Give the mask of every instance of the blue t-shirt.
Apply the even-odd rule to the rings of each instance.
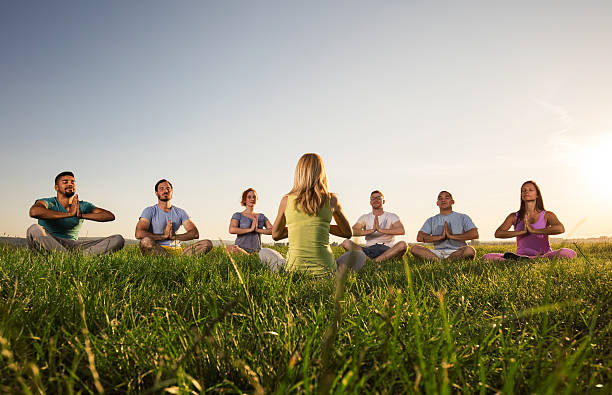
[[[252,232],[244,234],[238,234],[234,244],[248,252],[255,252],[261,250],[261,234],[256,232]],[[239,221],[239,228],[245,229],[250,228],[253,220],[239,212],[235,212],[230,219]],[[268,220],[264,214],[259,214],[257,228],[261,229],[265,228],[265,225]]]
[[[443,234],[444,223],[448,221],[450,233],[455,234],[459,234],[464,233],[476,227],[468,215],[455,212],[452,212],[447,215],[438,214],[428,219],[419,231],[435,236]],[[468,244],[464,241],[446,239],[441,241],[434,243],[434,249],[452,249],[456,250]]]
[[[79,219],[75,216],[66,218],[52,220],[38,219],[38,224],[44,228],[50,234],[55,237],[74,240],[78,240],[78,234],[83,222],[83,219]],[[67,211],[58,200],[56,196],[55,197],[47,198],[36,199],[46,203],[47,209],[59,212],[67,213]],[[87,214],[92,212],[95,207],[93,204],[85,201],[79,201],[79,207],[82,214]]]
[[[144,209],[140,217],[148,220],[150,224],[148,232],[155,234],[163,234],[168,220],[171,220],[173,232],[175,234],[182,224],[189,219],[189,215],[182,209],[173,205],[167,213],[157,205],[153,205]],[[164,245],[168,246],[172,245],[172,241],[168,239],[169,240],[164,240],[156,241],[160,245]]]

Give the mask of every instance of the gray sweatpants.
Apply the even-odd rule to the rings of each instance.
[[[42,251],[74,252],[81,251],[87,255],[100,255],[110,253],[122,249],[124,245],[124,238],[120,235],[114,235],[104,238],[92,240],[75,240],[60,238],[50,235],[41,225],[35,224],[28,228],[27,233],[28,242],[30,247],[37,250]]]

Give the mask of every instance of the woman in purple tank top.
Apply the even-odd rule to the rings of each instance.
[[[495,232],[495,238],[517,238],[517,247],[516,254],[510,253],[503,254],[497,253],[489,253],[482,257],[487,260],[502,261],[506,259],[511,259],[545,257],[552,258],[558,257],[565,258],[576,258],[576,252],[567,248],[556,250],[551,249],[548,236],[560,234],[565,231],[563,224],[559,221],[555,214],[544,209],[543,199],[539,188],[534,181],[526,181],[521,187],[521,202],[519,211],[509,214],[504,221]],[[508,230],[514,225],[514,231]]]

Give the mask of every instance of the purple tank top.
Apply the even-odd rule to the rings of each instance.
[[[517,248],[516,252],[518,255],[535,256],[545,254],[551,251],[548,235],[534,234],[530,233],[526,235],[517,236]],[[530,226],[535,229],[544,229],[546,226],[545,211],[541,211],[537,221]],[[518,211],[515,215],[515,222],[514,229],[518,231],[526,229],[522,219],[518,219]]]

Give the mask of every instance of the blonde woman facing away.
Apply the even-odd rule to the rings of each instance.
[[[565,230],[563,225],[552,211],[545,211],[542,195],[538,186],[534,181],[525,181],[521,187],[520,209],[516,212],[510,213],[495,232],[495,238],[508,238],[517,237],[517,246],[516,253],[490,253],[483,256],[484,260],[502,261],[506,259],[523,259],[540,257],[553,258],[576,258],[576,252],[567,248],[562,248],[558,250],[552,250],[549,241],[549,235],[562,234]],[[508,230],[514,225],[514,231]]]
[[[349,238],[353,235],[350,225],[335,194],[328,192],[327,178],[324,164],[320,156],[314,153],[307,153],[302,156],[297,163],[292,190],[282,198],[279,207],[278,214],[272,229],[272,236],[275,241],[289,237],[289,247],[287,255],[287,270],[305,272],[320,276],[335,272],[337,267],[329,243],[329,233],[344,238]],[[331,225],[332,216],[335,221],[336,225]]]

